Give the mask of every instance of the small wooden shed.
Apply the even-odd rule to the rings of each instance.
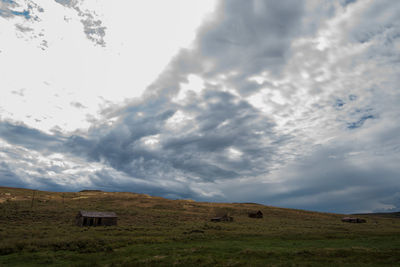
[[[79,226],[106,226],[117,225],[117,216],[115,212],[107,212],[87,211],[79,211],[79,212],[76,217],[76,224]]]
[[[213,222],[223,222],[221,221],[227,222],[231,222],[233,221],[233,217],[229,216],[226,214],[224,215],[219,217],[215,217],[210,220]]]
[[[342,222],[355,223],[366,223],[366,220],[365,219],[350,217],[345,217],[341,219]]]
[[[248,216],[251,218],[263,218],[263,213],[259,210],[256,212],[252,212],[248,213]]]

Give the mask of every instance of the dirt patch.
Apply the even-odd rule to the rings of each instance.
[[[86,196],[82,196],[78,197],[72,198],[72,200],[85,199],[90,198]]]

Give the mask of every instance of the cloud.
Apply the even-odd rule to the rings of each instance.
[[[0,162],[0,172],[1,182],[3,186],[16,187],[22,187],[26,186],[26,181],[22,180],[19,176],[15,174],[5,162]]]
[[[192,50],[182,50],[171,63],[167,69],[150,88],[154,90],[158,89],[166,93],[177,93],[179,89],[179,82],[185,81],[188,74],[194,73],[213,81],[220,82],[224,79],[223,83],[242,95],[248,95],[260,89],[262,85],[250,80],[252,76],[267,72],[274,75],[279,75],[281,69],[286,61],[290,48],[291,41],[301,30],[300,22],[303,12],[303,1],[288,1],[281,3],[274,1],[220,1],[214,16],[199,29]]]
[[[398,208],[397,203],[387,203],[385,199],[398,193],[400,189],[400,184],[398,181],[399,168],[393,166],[393,162],[386,162],[382,157],[374,157],[362,158],[366,155],[354,155],[346,149],[341,150],[336,148],[325,148],[320,151],[316,151],[311,157],[283,170],[280,174],[285,175],[285,179],[281,186],[287,187],[287,192],[282,194],[278,194],[274,202],[279,202],[281,206],[341,212],[343,213],[358,212],[364,212]]]
[[[349,129],[355,129],[360,127],[363,126],[364,122],[369,119],[373,119],[376,118],[372,115],[363,115],[358,121],[349,123],[348,126]]]
[[[3,0],[1,1],[0,2],[0,17],[7,18],[18,17],[22,17],[28,20],[31,19],[31,12],[28,6],[26,6],[26,9],[22,8],[21,10],[21,5],[15,1],[11,0]]]
[[[105,40],[104,40],[106,32],[106,28],[101,20],[96,18],[98,17],[95,12],[83,8],[81,2],[84,1],[72,0],[54,0],[59,4],[72,9],[76,11],[84,28],[83,30],[85,34],[88,39],[96,44],[101,46],[105,46],[106,44]]]
[[[257,202],[277,206],[334,212],[346,213],[380,211],[399,211],[399,198],[400,182],[398,178],[400,169],[397,163],[399,159],[399,138],[395,133],[399,130],[398,126],[390,125],[390,122],[381,122],[379,127],[373,131],[361,130],[357,133],[351,132],[341,140],[322,146],[315,150],[309,155],[295,161],[272,173],[269,180],[263,179],[257,179],[252,182],[236,180],[229,183],[218,183],[213,189],[224,192],[224,196],[218,198],[219,202],[234,199],[239,202]]]
[[[212,181],[222,179],[231,179],[246,175],[253,175],[260,172],[265,172],[270,157],[273,153],[274,147],[270,142],[281,143],[280,137],[275,136],[272,123],[251,105],[231,93],[214,90],[206,90],[201,94],[193,97],[184,104],[179,105],[170,101],[156,100],[152,98],[140,103],[126,107],[118,112],[119,120],[111,126],[103,125],[92,128],[88,138],[92,140],[96,139],[96,144],[88,154],[93,160],[104,160],[116,169],[123,171],[133,176],[148,179],[154,178],[161,179],[169,174],[173,177],[177,175],[200,181]]]
[[[230,185],[238,184],[237,192],[247,187],[255,189],[243,195],[242,201],[255,199],[260,202],[300,208],[348,212],[357,210],[362,211],[398,207],[393,204],[384,204],[384,199],[399,192],[395,177],[399,172],[384,156],[376,158],[373,153],[395,156],[399,152],[388,147],[371,146],[370,142],[382,145],[381,135],[389,135],[389,131],[382,130],[389,121],[395,120],[398,113],[393,96],[399,78],[387,56],[386,42],[393,39],[392,29],[374,33],[368,42],[354,42],[356,35],[353,25],[369,28],[379,28],[379,24],[372,27],[366,16],[374,7],[357,1],[345,7],[324,3],[319,5],[312,1],[283,2],[233,1],[221,2],[214,16],[199,29],[193,49],[182,50],[171,62],[167,69],[149,88],[142,100],[110,113],[119,119],[105,137],[98,139],[99,147],[94,154],[115,168],[135,177],[165,181],[181,179],[188,184],[194,182],[197,189],[201,188],[198,198],[207,198],[207,190],[218,188],[212,195],[214,199],[230,201],[240,198],[241,193],[234,194]],[[188,90],[179,103],[175,99],[191,74],[198,75],[204,84],[200,91]],[[381,173],[384,185],[379,186],[376,178]],[[323,17],[310,13],[316,10],[322,10]],[[383,71],[376,72],[375,64],[379,62]],[[363,152],[346,158],[340,155],[354,153]],[[385,141],[395,143],[396,137],[392,136]],[[375,15],[381,25],[386,25],[386,21],[379,21],[382,17]],[[391,40],[389,51],[397,49]],[[106,132],[101,128],[93,128],[93,132]],[[359,136],[360,142],[355,142],[351,135]],[[259,106],[253,97],[263,100]],[[353,164],[358,160],[365,164]],[[163,176],[157,176],[157,168]],[[269,190],[263,184],[272,185]],[[320,28],[313,27],[316,22]]]
[[[25,147],[29,149],[51,153],[57,151],[59,146],[62,144],[62,140],[60,137],[49,135],[43,133],[38,130],[26,127],[22,124],[15,124],[11,122],[1,121],[0,124],[0,137],[4,140],[11,144],[19,145]]]
[[[26,89],[22,88],[24,89],[16,90],[11,91],[12,94],[17,95],[22,97],[26,95],[25,94]]]
[[[399,85],[400,25],[396,15],[400,5],[387,1],[235,1],[220,1],[215,12],[199,29],[192,47],[181,50],[140,98],[128,100],[123,104],[111,104],[100,112],[101,118],[92,120],[91,128],[70,133],[59,131],[47,134],[21,124],[4,121],[0,122],[0,138],[14,147],[4,152],[2,161],[13,167],[2,168],[5,177],[17,176],[27,184],[62,190],[84,186],[113,190],[135,191],[174,198],[238,202],[254,202],[287,207],[339,212],[361,212],[377,210],[399,210],[399,154]],[[102,45],[104,33],[96,19],[81,11],[78,1],[59,1],[60,5],[77,10],[88,28],[87,37]],[[54,162],[43,160],[44,156],[55,157]],[[73,107],[82,108],[83,104],[72,102]],[[30,161],[41,167],[34,169],[29,165]],[[14,167],[19,172],[8,172]],[[21,155],[28,152],[30,158]]]
[[[216,13],[216,19],[212,20],[204,25],[199,31],[197,38],[197,43],[200,56],[212,66],[207,71],[206,75],[218,75],[222,73],[238,72],[239,76],[233,81],[236,87],[241,79],[245,81],[247,77],[267,71],[278,75],[280,69],[285,62],[292,38],[298,34],[300,30],[299,23],[303,13],[303,1],[287,1],[278,3],[273,1],[251,1],[247,2],[239,1],[230,1],[228,2],[221,2]],[[251,87],[254,83],[242,84],[242,88],[236,88],[241,92],[251,91]]]
[[[79,109],[83,109],[87,108],[86,106],[79,102],[71,102],[70,105]]]
[[[42,29],[37,29],[38,25],[42,25],[42,19],[45,9],[42,7],[43,3],[36,3],[36,1],[6,0],[0,0],[0,17],[10,20],[16,20],[15,26],[22,36],[30,40],[35,39],[41,39],[41,47],[43,51],[48,45],[48,41],[44,39],[46,30]],[[104,47],[106,44],[105,40],[106,28],[95,12],[84,7],[84,1],[70,0],[55,0],[55,3],[59,4],[74,11],[79,19],[83,27],[83,31],[87,38],[89,40],[96,44]],[[17,18],[23,18],[22,24],[18,22]],[[56,12],[52,10],[46,12]]]

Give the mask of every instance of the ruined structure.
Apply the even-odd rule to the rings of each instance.
[[[233,221],[233,217],[231,217],[226,214],[224,215],[219,217],[215,217],[210,220],[213,222],[220,222],[224,221],[227,222],[231,222]]]
[[[358,218],[350,217],[345,217],[341,219],[342,222],[355,223],[366,223],[366,221],[367,220]]]
[[[248,216],[251,218],[263,218],[263,213],[259,210],[256,212],[252,212],[248,213]]]
[[[117,225],[117,217],[116,213],[112,212],[108,212],[86,211],[79,211],[79,212],[76,217],[76,224],[79,226],[106,226]]]

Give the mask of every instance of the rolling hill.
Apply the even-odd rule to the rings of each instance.
[[[273,207],[252,203],[209,203],[190,200],[172,200],[136,193],[91,191],[61,193],[14,188],[0,187],[0,266],[40,266],[44,264],[52,266],[127,266],[137,265],[152,266],[166,265],[189,266],[193,265],[206,266],[214,265],[223,266],[318,266],[322,265],[363,266],[389,265],[394,266],[400,262],[400,220],[392,216],[358,215],[368,221],[363,224],[341,223],[342,214],[322,213]],[[118,214],[118,226],[79,227],[75,225],[75,217],[79,210],[100,211],[112,211]],[[234,218],[233,222],[211,222],[210,218],[227,214]],[[247,213],[260,210],[265,216],[261,219],[249,218]]]

